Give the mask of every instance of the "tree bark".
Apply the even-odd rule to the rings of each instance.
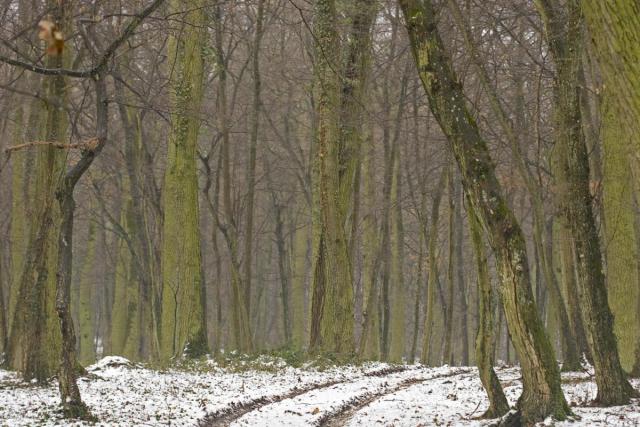
[[[203,91],[204,69],[202,51],[205,35],[205,18],[204,1],[199,0],[191,4],[188,11],[184,13],[184,2],[173,0],[169,3],[172,13],[184,14],[185,23],[179,33],[171,33],[169,40],[169,58],[175,61],[172,68],[171,84],[173,109],[163,193],[164,212],[162,260],[163,282],[160,345],[160,359],[164,363],[184,355],[196,357],[208,353],[205,317],[201,258],[198,199],[198,183],[196,154],[200,122],[199,117]]]

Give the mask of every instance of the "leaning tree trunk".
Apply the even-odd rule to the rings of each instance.
[[[478,72],[480,80],[488,96],[491,108],[498,119],[498,123],[503,131],[511,147],[511,153],[516,165],[517,170],[523,180],[530,199],[532,210],[534,248],[539,261],[545,283],[552,297],[552,302],[557,310],[562,334],[564,363],[562,369],[571,370],[580,370],[580,356],[574,331],[571,327],[567,310],[557,279],[553,271],[552,260],[545,248],[550,246],[551,242],[545,242],[545,214],[543,202],[543,190],[530,169],[522,149],[522,134],[526,133],[524,126],[524,99],[522,79],[516,69],[517,88],[516,93],[516,119],[515,124],[511,121],[498,95],[497,90],[492,83],[488,72],[485,66],[477,45],[472,38],[470,29],[456,0],[447,0],[456,24],[462,32],[466,48],[469,50],[472,61]],[[539,312],[544,313],[544,298],[538,298]],[[538,287],[538,296],[544,296]]]
[[[557,419],[564,419],[571,413],[560,387],[560,376],[553,349],[537,312],[532,291],[524,236],[516,219],[508,207],[495,173],[495,168],[486,143],[480,135],[478,128],[467,107],[462,88],[453,70],[451,61],[444,50],[444,45],[437,29],[435,10],[431,1],[400,0],[407,26],[414,58],[433,113],[446,136],[460,168],[468,200],[478,214],[486,230],[495,255],[502,289],[503,304],[513,342],[521,362],[523,379],[523,392],[517,404],[523,424],[531,424],[552,415]]]

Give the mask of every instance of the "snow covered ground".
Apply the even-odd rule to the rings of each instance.
[[[82,396],[102,426],[192,426],[196,425],[265,426],[411,426],[456,425],[480,426],[488,423],[475,419],[487,408],[487,401],[475,369],[453,367],[427,368],[417,365],[394,367],[379,363],[323,369],[289,367],[279,359],[259,359],[261,369],[221,368],[213,362],[205,362],[179,370],[157,371],[133,365],[124,359],[109,357],[88,368],[90,375],[80,381]],[[0,371],[0,426],[33,426],[82,425],[77,423],[64,423],[60,418],[56,383],[43,387],[21,382],[14,373]],[[629,406],[610,408],[593,408],[584,406],[597,394],[595,385],[588,373],[574,373],[563,376],[563,389],[579,420],[555,425],[640,426],[640,401],[636,400]],[[498,373],[508,398],[513,405],[521,391],[518,368],[499,368]],[[634,385],[640,389],[640,383],[635,380]]]

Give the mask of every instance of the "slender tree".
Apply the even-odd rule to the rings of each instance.
[[[484,418],[493,418],[500,417],[508,412],[509,406],[501,385],[494,370],[494,351],[497,337],[494,328],[495,299],[490,278],[481,222],[475,213],[471,204],[468,208],[468,219],[472,241],[474,249],[477,269],[477,279],[479,291],[479,325],[476,340],[476,362],[478,366],[481,381],[489,399],[489,407],[483,415]]]

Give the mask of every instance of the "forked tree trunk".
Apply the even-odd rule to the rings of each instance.
[[[560,376],[553,349],[537,312],[532,292],[524,236],[516,219],[507,205],[496,177],[494,164],[489,154],[487,144],[480,135],[476,124],[467,108],[462,88],[456,77],[437,29],[437,18],[431,1],[400,0],[408,30],[411,45],[417,68],[427,95],[431,109],[447,138],[462,174],[467,198],[481,219],[496,257],[498,272],[501,281],[503,305],[514,344],[521,362],[523,379],[523,392],[518,403],[519,414],[523,424],[532,424],[551,415],[558,419],[564,419],[571,413],[560,386]]]
[[[316,144],[314,156],[313,247],[313,271],[312,310],[310,333],[310,348],[315,351],[330,351],[339,355],[353,353],[355,349],[354,326],[353,272],[348,229],[350,211],[353,217],[353,205],[354,185],[360,153],[362,124],[362,100],[369,64],[368,60],[371,37],[370,31],[375,15],[375,2],[368,0],[358,0],[348,14],[351,19],[351,41],[346,45],[343,60],[337,27],[338,18],[335,0],[315,0],[315,62],[314,67],[317,92],[317,112]]]

